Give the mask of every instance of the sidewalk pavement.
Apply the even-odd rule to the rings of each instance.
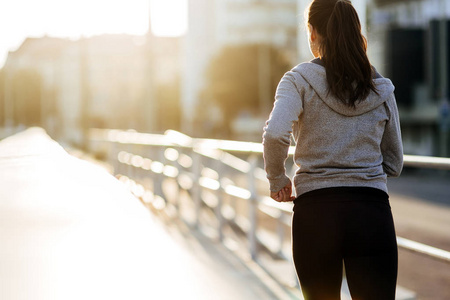
[[[42,129],[32,128],[0,142],[0,298],[5,300],[96,299],[275,299],[272,293],[242,266],[221,260],[219,256],[214,260],[201,251],[193,252],[174,240],[140,202],[129,193],[121,183],[101,168],[68,155],[63,148],[49,138]]]

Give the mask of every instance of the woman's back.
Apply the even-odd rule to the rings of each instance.
[[[337,186],[361,186],[372,187],[387,191],[386,184],[386,174],[396,176],[401,171],[402,161],[396,158],[402,153],[401,144],[398,143],[400,132],[399,133],[397,114],[393,92],[394,88],[390,80],[385,78],[378,78],[374,80],[378,93],[371,92],[365,100],[355,104],[355,107],[350,107],[329,94],[325,68],[316,61],[300,64],[284,76],[280,83],[276,97],[283,100],[275,102],[275,107],[265,129],[265,143],[271,143],[268,139],[273,136],[276,140],[290,130],[289,123],[284,123],[284,120],[297,119],[293,124],[292,129],[296,145],[294,160],[299,168],[294,179],[297,195],[316,189]],[[387,147],[398,154],[383,159],[383,152]],[[270,147],[266,147],[266,157],[271,156]],[[270,174],[270,162],[266,167]]]

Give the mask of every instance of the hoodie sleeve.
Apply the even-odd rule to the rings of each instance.
[[[297,121],[299,116],[302,111],[301,93],[296,82],[298,83],[300,75],[292,71],[286,73],[281,80],[276,91],[274,107],[264,128],[263,139],[263,146],[264,166],[270,185],[270,191],[275,193],[279,191],[291,181],[286,174],[285,164],[288,154],[293,123]]]
[[[381,143],[381,151],[383,158],[383,163],[382,163],[384,172],[390,177],[398,177],[402,171],[403,165],[403,150],[399,118],[398,109],[396,104],[395,97],[392,95],[386,102],[387,109],[390,116],[385,126],[385,131]]]

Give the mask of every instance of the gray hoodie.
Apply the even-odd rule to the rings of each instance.
[[[356,108],[349,107],[329,93],[325,68],[317,63],[308,62],[300,64],[284,75],[277,88],[274,106],[264,129],[263,139],[265,168],[272,192],[277,192],[289,183],[285,168],[291,133],[296,143],[294,159],[298,169],[293,179],[297,196],[310,191],[322,188],[344,186],[377,188],[387,192],[386,181],[387,176],[399,176],[403,165],[403,153],[398,112],[394,95],[394,86],[390,80],[382,77],[373,79],[379,95],[373,92],[363,101],[356,103]]]

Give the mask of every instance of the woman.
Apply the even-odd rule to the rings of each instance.
[[[278,85],[274,107],[265,127],[263,138],[265,167],[270,184],[271,197],[278,202],[294,201],[292,232],[293,253],[294,263],[305,299],[339,299],[344,266],[348,284],[353,299],[394,300],[397,274],[397,248],[395,231],[387,193],[386,176],[398,176],[402,170],[403,158],[398,112],[391,81],[379,75],[371,65],[366,54],[367,43],[361,32],[361,27],[358,16],[349,0],[313,0],[309,7],[308,20],[310,50],[315,58],[310,62],[301,64],[285,74]],[[294,177],[294,182],[297,198],[293,198],[291,180],[285,175],[285,163],[292,134],[296,144],[294,159],[298,169]]]

